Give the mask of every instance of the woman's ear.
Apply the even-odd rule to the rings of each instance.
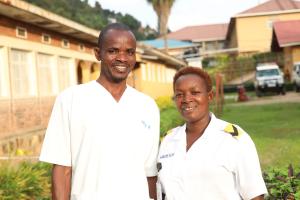
[[[97,60],[100,61],[101,61],[100,50],[100,48],[96,47],[94,49],[94,53]]]

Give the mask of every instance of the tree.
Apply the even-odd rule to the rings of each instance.
[[[163,36],[164,40],[165,49],[167,52],[167,37],[168,27],[167,27],[169,15],[170,15],[171,9],[175,1],[176,0],[147,0],[148,3],[151,3],[153,8],[157,15],[158,19],[158,31],[160,36]]]

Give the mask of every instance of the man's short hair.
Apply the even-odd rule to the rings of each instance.
[[[112,23],[108,25],[102,29],[99,35],[98,40],[98,47],[102,48],[101,47],[108,31],[111,30],[119,30],[128,31],[132,33],[131,29],[126,25],[121,23]]]
[[[206,85],[207,91],[208,92],[210,92],[212,89],[212,81],[210,77],[206,71],[202,70],[202,69],[197,67],[193,67],[187,66],[182,68],[177,71],[173,79],[173,90],[175,90],[175,84],[178,79],[182,76],[190,74],[193,74],[198,76],[203,79]]]

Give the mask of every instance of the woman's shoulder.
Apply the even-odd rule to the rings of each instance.
[[[167,131],[165,135],[162,139],[163,141],[167,141],[175,139],[179,137],[181,133],[182,134],[185,130],[185,124],[181,126],[178,126]]]

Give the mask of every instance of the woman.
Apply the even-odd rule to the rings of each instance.
[[[186,123],[182,126],[172,129],[169,133],[163,140],[161,144],[158,160],[159,175],[158,186],[158,194],[161,188],[166,200],[236,200],[245,199],[262,200],[267,191],[262,176],[259,162],[255,146],[248,134],[237,126],[216,118],[209,110],[209,104],[213,98],[212,83],[208,74],[204,71],[198,68],[190,67],[186,67],[179,70],[175,75],[173,83],[174,95],[174,99],[178,110]]]

